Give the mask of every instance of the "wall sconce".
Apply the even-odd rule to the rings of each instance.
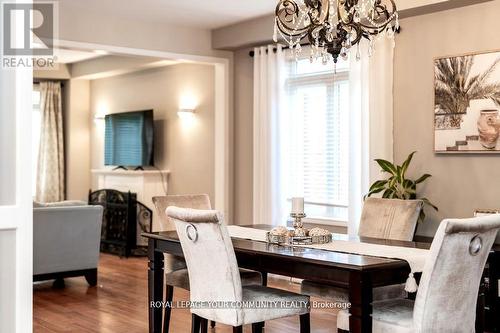
[[[105,115],[101,114],[97,114],[95,115],[94,116],[94,120],[103,120],[105,119]]]
[[[190,118],[194,117],[195,111],[195,109],[194,109],[182,108],[184,109],[179,109],[177,113],[180,118],[183,119]]]

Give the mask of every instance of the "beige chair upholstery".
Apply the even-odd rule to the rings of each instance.
[[[423,204],[421,200],[406,200],[374,198],[369,197],[365,200],[362,213],[358,235],[362,237],[411,241],[413,238],[416,226]],[[320,284],[305,280],[301,284],[301,293],[334,301],[348,302],[348,290]],[[397,298],[403,298],[408,295],[404,289],[404,284],[398,285],[379,287],[374,289],[373,294],[374,301],[379,301]],[[337,329],[349,331],[349,313],[345,310],[340,310],[337,316]]]
[[[493,215],[460,220],[456,219],[444,220],[438,229],[431,247],[430,256],[424,269],[415,302],[408,300],[390,300],[373,303],[373,332],[469,332],[475,332],[475,312],[481,276],[490,250],[500,227],[500,215]]]
[[[210,210],[197,210],[169,207],[166,213],[175,223],[188,268],[191,291],[189,299],[193,302],[202,302],[206,304],[210,302],[232,302],[232,306],[224,307],[218,307],[204,306],[191,308],[192,313],[206,320],[210,320],[236,327],[248,324],[254,324],[273,319],[297,315],[307,315],[308,321],[309,307],[309,297],[281,290],[260,286],[242,286],[234,249],[227,229],[219,212]],[[278,306],[271,308],[250,308],[241,305],[247,302],[262,302],[264,301],[279,301]],[[300,306],[288,307],[281,307],[282,302],[291,302],[296,301]]]
[[[155,205],[158,216],[160,216],[160,223],[161,231],[171,231],[175,230],[175,225],[168,217],[166,214],[167,207],[172,206],[197,209],[211,209],[210,197],[206,194],[196,194],[194,195],[172,195],[153,197],[152,200]],[[164,270],[167,275],[172,272],[184,269],[185,273],[186,265],[184,259],[168,254],[164,254]],[[172,284],[168,283],[169,279],[172,282],[179,280],[183,280],[177,274],[173,280],[166,276],[167,285],[171,285],[185,289],[182,285]],[[187,275],[184,280],[188,280]]]
[[[210,197],[206,194],[196,194],[194,195],[172,195],[153,197],[153,202],[157,210],[158,215],[161,217],[160,221],[162,230],[175,230],[175,225],[166,214],[166,209],[171,206],[204,210],[211,210]],[[189,290],[189,280],[188,273],[184,259],[167,254],[164,254],[164,270],[166,274],[165,280],[167,285],[178,287]],[[241,277],[244,285],[258,284],[259,286],[262,282],[261,273],[244,269],[240,269]]]
[[[211,209],[211,204],[209,196],[206,194],[195,194],[193,195],[173,195],[161,196],[153,197],[153,202],[155,205],[157,212],[161,219],[160,220],[161,231],[166,231],[175,230],[175,226],[173,222],[168,217],[166,214],[166,209],[170,206],[174,206],[184,208],[189,208],[196,209],[207,210]]]
[[[153,202],[160,217],[161,229],[164,231],[175,230],[175,225],[171,219],[167,216],[166,211],[167,207],[172,206],[205,210],[211,209],[210,197],[206,194],[197,194],[193,195],[172,195],[153,197]],[[190,290],[188,270],[184,258],[175,256],[168,254],[164,254],[165,283],[167,287],[167,300],[171,300],[173,296],[173,287],[181,288],[186,290]],[[244,269],[240,269],[241,278],[244,285],[262,285],[262,280],[261,273]],[[168,332],[170,316],[170,308],[167,309],[165,317],[164,331]]]
[[[412,241],[420,213],[424,202],[417,200],[407,200],[391,199],[373,198],[369,197],[365,199],[361,218],[358,235],[362,237],[367,237],[385,239],[408,241]]]
[[[165,275],[165,283],[168,285],[175,286],[186,290],[190,290],[189,277],[187,269],[180,269]],[[246,269],[240,268],[240,276],[242,280],[242,285],[262,285],[262,278],[260,273],[255,271]]]

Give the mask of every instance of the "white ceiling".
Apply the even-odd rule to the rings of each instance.
[[[277,0],[59,0],[60,7],[65,10],[89,10],[106,15],[122,17],[129,19],[140,20],[152,22],[160,22],[199,28],[212,29],[224,26],[241,21],[272,13],[276,4]]]

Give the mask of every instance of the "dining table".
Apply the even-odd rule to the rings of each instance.
[[[350,332],[372,332],[372,315],[373,288],[389,285],[404,283],[409,276],[410,266],[405,260],[364,255],[345,253],[305,247],[300,247],[284,244],[277,244],[233,237],[232,241],[239,267],[262,272],[263,284],[267,284],[267,274],[274,274],[316,282],[345,289],[349,294],[350,314],[349,320]],[[164,252],[182,258],[183,252],[176,230],[160,232],[142,233],[148,240],[148,304],[162,301],[164,294]],[[419,241],[403,241],[351,236],[333,233],[331,241],[341,240],[345,241],[425,249],[430,249],[432,238],[423,238]],[[163,308],[149,306],[149,333],[158,333],[162,331]],[[498,266],[500,265],[500,247],[496,246],[491,252],[489,269],[490,281],[497,281],[500,277]],[[490,295],[498,295],[498,284],[492,283],[490,294],[485,297],[489,300],[489,311],[499,313],[498,298]],[[262,224],[244,226],[264,230],[271,230],[273,226]],[[495,327],[499,325],[497,317]]]

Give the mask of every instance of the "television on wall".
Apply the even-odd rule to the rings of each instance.
[[[105,116],[105,166],[131,167],[141,168],[145,166],[153,166],[154,144],[154,131],[153,110],[137,111],[111,114]]]

